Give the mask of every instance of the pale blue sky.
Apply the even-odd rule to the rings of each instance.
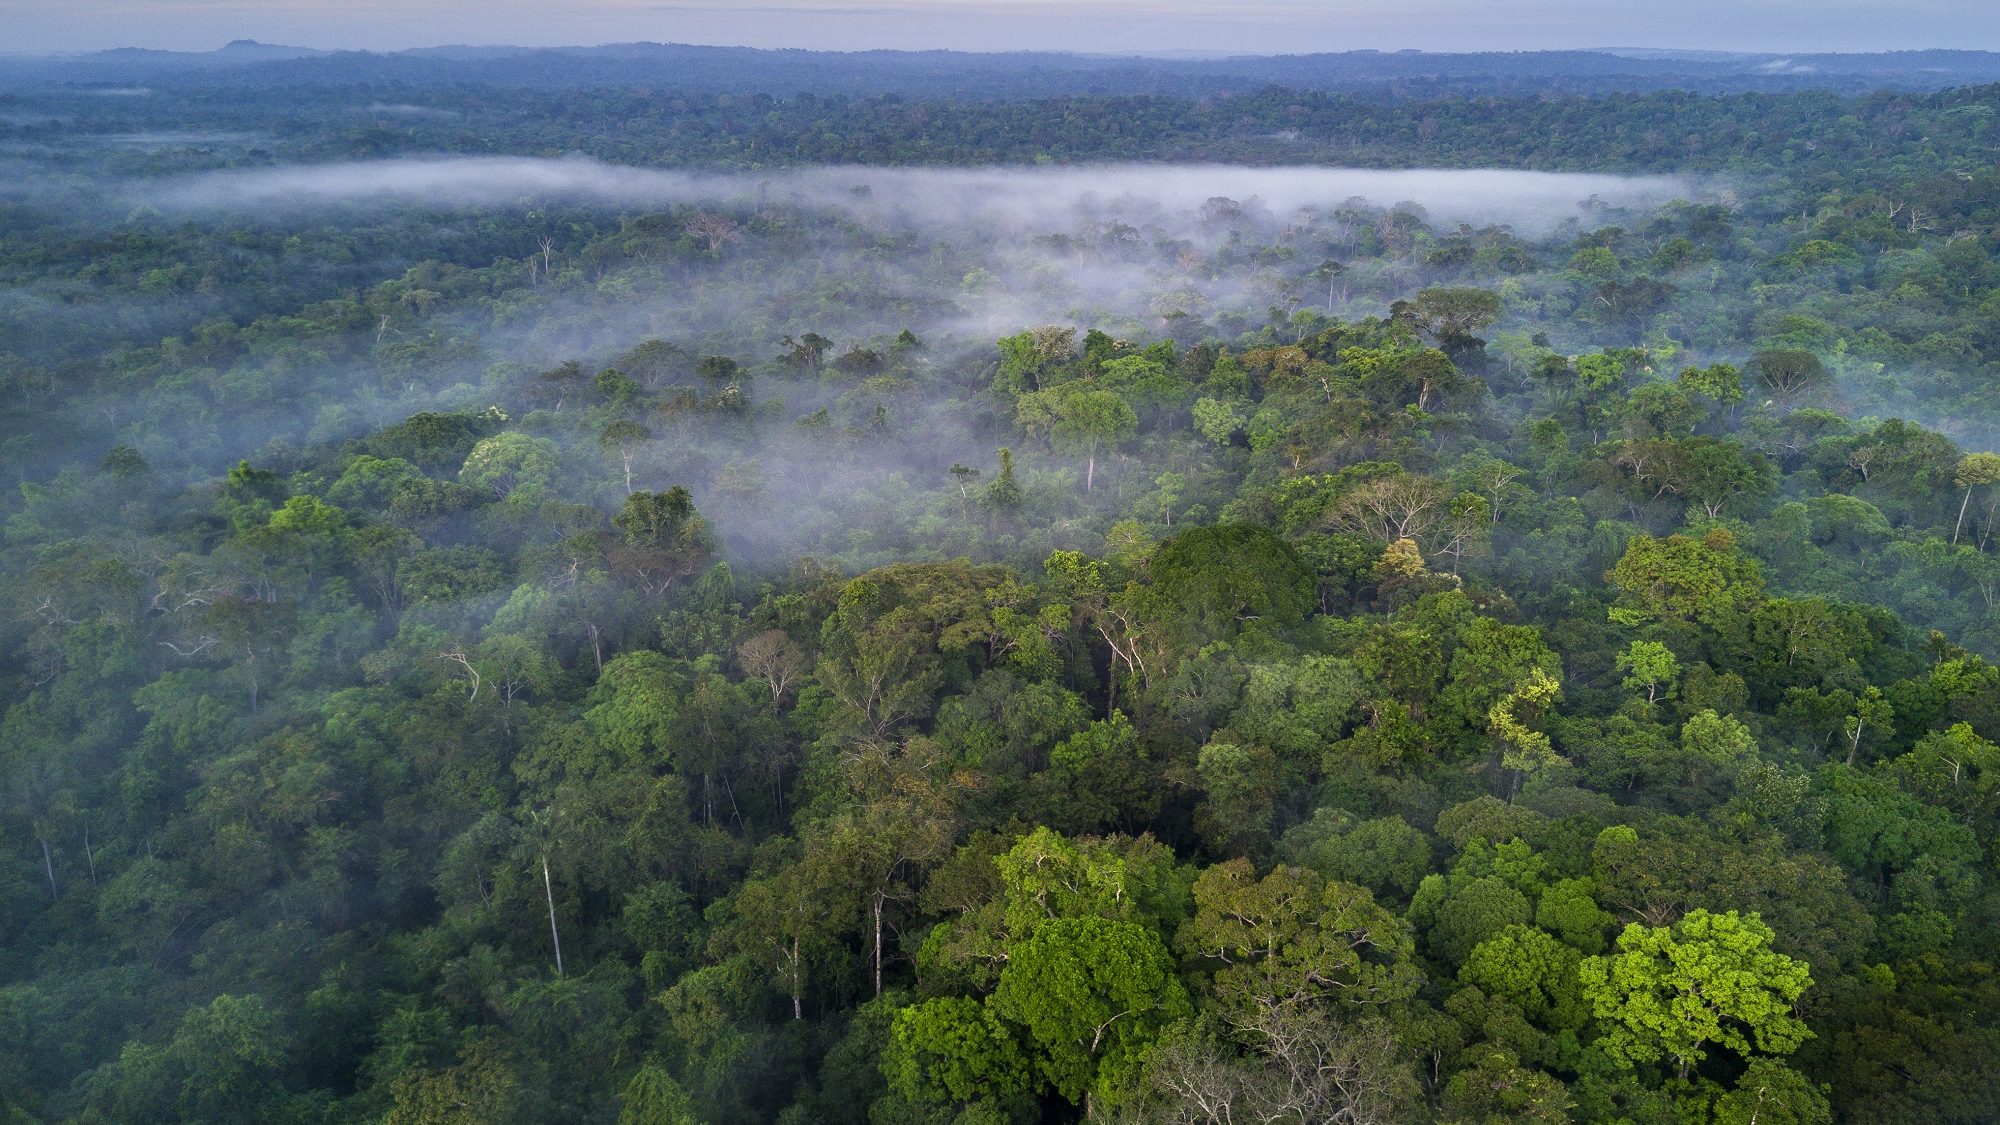
[[[124,46],[206,49],[238,37],[305,46],[384,49],[452,43],[561,45],[640,40],[836,49],[945,47],[970,50],[1047,49],[1098,52],[1169,51],[1284,53],[1354,49],[1508,50],[1605,46],[1698,48],[1773,51],[1870,50],[1945,47],[2000,49],[2000,3],[1984,0],[1449,0],[1066,0],[755,0],[737,5],[715,0],[0,0],[0,51],[62,51]]]

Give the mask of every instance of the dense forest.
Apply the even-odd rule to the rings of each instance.
[[[1419,1122],[1981,1123],[2000,1110],[2000,86],[1917,92],[1623,93],[1392,97],[1277,87],[1239,96],[946,97],[352,80],[279,86],[183,77],[153,90],[23,81],[0,94],[0,543],[0,1107],[6,1122],[650,1123]]]

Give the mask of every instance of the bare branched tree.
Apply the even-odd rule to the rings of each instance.
[[[699,212],[686,221],[683,228],[687,235],[705,241],[710,254],[719,254],[724,246],[742,241],[743,235],[740,225],[726,215],[709,212]]]

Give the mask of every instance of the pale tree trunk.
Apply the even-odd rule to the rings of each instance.
[[[1965,492],[1954,528],[1954,532],[1951,543],[1954,547],[1958,541],[1973,488],[1972,486],[1968,486]]]
[[[557,976],[561,977],[564,971],[552,889],[552,882],[546,851],[540,856],[544,879]]]
[[[878,999],[882,994],[883,989],[882,958],[882,937],[885,894],[877,891],[872,905],[873,925],[873,945],[872,949],[874,994]]]
[[[45,870],[51,893],[52,900],[59,898],[59,891],[53,869],[51,852],[46,838],[38,838],[45,861]]]
[[[795,1020],[802,1020],[801,957],[800,938],[795,934],[792,941],[790,972],[791,978],[791,996]]]

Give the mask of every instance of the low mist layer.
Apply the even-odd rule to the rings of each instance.
[[[1053,214],[1141,202],[1165,210],[1194,209],[1210,198],[1256,199],[1276,212],[1335,205],[1358,196],[1380,204],[1414,201],[1442,222],[1500,222],[1533,230],[1582,216],[1586,200],[1627,207],[1653,206],[1690,193],[1697,186],[1686,178],[1495,170],[1431,170],[1123,164],[1082,167],[925,169],[826,167],[762,176],[737,174],[713,175],[618,166],[594,160],[495,157],[368,161],[200,174],[134,188],[137,199],[166,209],[194,210],[407,203],[474,208],[553,198],[635,206],[706,202],[836,205],[863,213],[958,224],[971,220],[1042,224]]]

